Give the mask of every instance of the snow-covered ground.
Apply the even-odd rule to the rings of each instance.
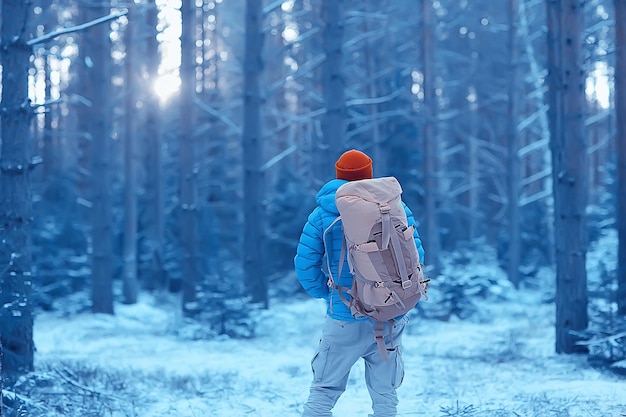
[[[65,390],[72,389],[76,394],[64,404],[64,416],[76,404],[95,399],[100,408],[93,415],[111,416],[240,417],[244,416],[273,417],[299,416],[307,396],[311,377],[310,360],[316,348],[326,308],[322,301],[302,298],[279,303],[276,299],[259,320],[256,338],[245,340],[222,338],[211,340],[193,340],[183,337],[175,331],[181,319],[171,301],[143,295],[137,305],[116,305],[116,316],[83,314],[63,318],[52,313],[40,314],[35,321],[36,365],[38,370],[47,370],[48,378],[65,380]],[[399,416],[499,416],[626,417],[626,379],[589,367],[585,356],[554,354],[554,305],[542,303],[532,292],[519,291],[517,301],[481,304],[481,319],[441,321],[413,318],[404,337],[405,380],[399,391]],[[335,416],[364,417],[371,411],[369,397],[364,383],[362,363],[352,370],[348,388],[335,409]],[[432,297],[427,303],[438,302]]]

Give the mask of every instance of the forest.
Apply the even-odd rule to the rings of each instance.
[[[414,213],[426,255],[424,262],[433,295],[411,313],[417,338],[421,327],[447,332],[455,325],[463,335],[498,306],[527,302],[517,313],[548,312],[550,362],[581,365],[622,384],[626,373],[626,0],[1,0],[0,39],[0,334],[2,415],[161,416],[168,411],[136,411],[103,403],[97,387],[99,370],[78,361],[56,366],[46,353],[54,330],[80,319],[98,325],[128,318],[150,301],[175,322],[167,338],[225,344],[235,350],[262,342],[272,329],[261,318],[275,321],[292,311],[312,334],[318,332],[302,305],[324,314],[302,289],[294,272],[295,249],[319,188],[335,177],[335,161],[347,149],[359,149],[372,157],[375,176],[395,176],[403,186],[402,198]],[[435,404],[439,415],[626,416],[625,389],[607,409],[549,412],[504,406]],[[308,388],[308,350],[298,364],[282,364]],[[58,383],[82,392],[80,402],[75,395],[41,393]],[[211,407],[202,409],[210,415],[245,415],[241,408],[232,414]],[[253,415],[265,415],[257,405],[251,405]],[[300,413],[303,399],[289,410]]]

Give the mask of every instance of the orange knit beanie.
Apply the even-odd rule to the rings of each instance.
[[[372,162],[371,158],[363,152],[352,149],[342,154],[335,164],[336,172],[336,178],[350,181],[354,180],[369,179],[373,177]]]

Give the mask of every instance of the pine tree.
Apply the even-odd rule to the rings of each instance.
[[[617,213],[619,242],[618,255],[618,310],[620,315],[626,316],[626,0],[615,0],[616,50],[616,67],[615,72],[616,96],[617,132],[616,141],[617,145],[618,169]]]
[[[262,23],[263,16],[262,3],[256,0],[246,0],[246,25],[244,71],[244,118],[243,141],[244,194],[246,198],[244,205],[244,228],[245,232],[243,256],[247,288],[253,302],[258,303],[268,308],[268,301],[267,280],[263,257],[264,246],[262,237],[265,214],[263,204],[263,171],[261,170],[263,150],[263,135],[261,123],[261,106],[260,78],[262,71],[262,49],[263,44]]]
[[[27,20],[30,15],[30,3],[22,0],[4,0],[2,4],[2,28],[1,37],[3,44],[1,49],[2,65],[1,135],[0,162],[0,338],[3,348],[3,373],[19,373],[31,371],[34,363],[33,321],[31,301],[32,283],[31,235],[31,169],[29,127],[32,115],[32,110],[28,96],[28,73],[32,50],[28,44],[24,28],[28,27]]]
[[[549,101],[550,106],[549,115],[550,123],[554,201],[556,262],[556,353],[573,353],[583,351],[581,347],[576,345],[577,337],[570,331],[585,330],[588,324],[586,256],[587,248],[586,221],[587,187],[587,149],[584,125],[585,93],[584,89],[585,73],[583,69],[582,36],[584,9],[581,0],[548,0],[548,17]]]

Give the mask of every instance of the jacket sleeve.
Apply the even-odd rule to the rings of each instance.
[[[413,214],[409,207],[404,203],[403,203],[407,218],[408,225],[414,227],[414,238],[418,251],[420,258],[420,263],[425,263],[425,255],[423,247],[422,242],[417,229],[417,225]]]
[[[296,255],[294,259],[295,270],[299,281],[306,292],[315,298],[329,299],[329,288],[327,285],[327,279],[322,270],[322,263],[324,258],[323,231],[323,227],[322,218],[318,207],[309,216],[307,221],[304,227],[298,243]]]

